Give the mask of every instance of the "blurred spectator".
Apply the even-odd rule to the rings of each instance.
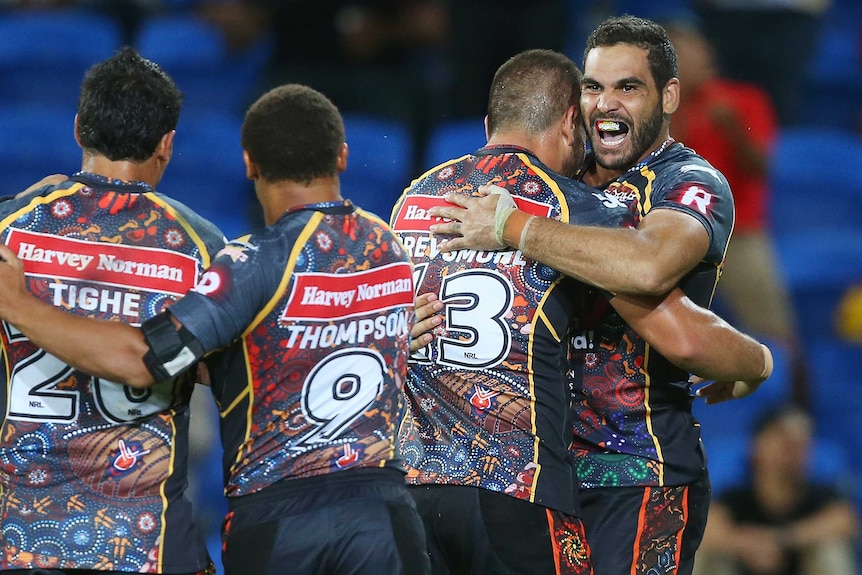
[[[832,0],[692,0],[704,23],[704,31],[716,48],[721,69],[731,78],[760,85],[769,93],[777,109],[779,121],[782,126],[791,125],[804,121],[804,99],[809,65],[815,53],[822,19]]]
[[[681,102],[671,125],[671,135],[704,157],[727,178],[734,196],[736,217],[732,238],[726,255],[725,266],[717,290],[720,303],[724,304],[746,330],[781,343],[791,354],[794,370],[796,401],[804,404],[807,400],[807,369],[798,340],[795,314],[768,227],[768,209],[770,192],[767,180],[771,145],[778,129],[774,109],[768,94],[756,85],[723,79],[717,69],[710,43],[699,30],[696,18],[682,17],[664,23],[677,52],[681,85]]]
[[[851,500],[831,485],[813,483],[809,478],[808,465],[812,444],[812,419],[798,407],[783,406],[765,414],[756,426],[749,454],[750,476],[748,484],[722,494],[713,502],[694,575],[855,575],[857,571],[853,550],[858,528],[858,517]]]
[[[846,292],[839,305],[836,315],[836,330],[844,339],[862,344],[862,281],[857,285],[853,286]]]

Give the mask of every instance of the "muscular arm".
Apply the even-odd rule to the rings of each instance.
[[[705,257],[709,246],[709,236],[703,225],[691,216],[671,209],[659,209],[648,212],[636,229],[608,228],[571,225],[553,220],[536,217],[519,210],[512,212],[505,221],[502,238],[506,245],[519,249],[528,257],[556,269],[569,276],[614,293],[661,295],[669,291]],[[432,215],[457,220],[453,223],[438,224],[431,227],[433,233],[461,235],[448,240],[442,248],[444,252],[462,249],[500,249],[494,233],[495,209],[499,198],[497,194],[476,198],[454,194],[446,199],[456,205],[432,208]]]
[[[34,298],[26,289],[22,263],[5,245],[0,245],[0,256],[4,261],[0,262],[0,318],[12,324],[27,336],[30,341],[75,368],[90,374],[134,387],[147,387],[155,382],[142,360],[148,349],[141,330],[120,322],[99,320],[74,315]]]
[[[767,358],[768,351],[755,339],[740,332],[714,313],[695,304],[677,288],[663,297],[619,295],[611,299],[611,303],[624,320],[655,349],[676,366],[706,379],[728,382],[746,382],[750,384],[745,395],[754,391],[771,369],[771,357]],[[743,389],[731,389],[724,390],[732,394],[728,397],[717,397],[716,400],[729,399],[742,396]]]
[[[527,257],[534,259],[577,279],[615,293],[635,293],[657,295],[665,293],[677,285],[684,275],[696,266],[707,253],[709,237],[703,225],[691,216],[669,209],[649,211],[636,229],[573,226],[542,218],[533,218],[527,229],[521,250]],[[503,237],[508,246],[521,231],[519,220],[524,219],[520,212],[510,217],[505,228]]]

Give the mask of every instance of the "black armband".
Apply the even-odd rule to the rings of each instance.
[[[203,354],[203,348],[191,332],[182,326],[178,330],[173,322],[169,313],[162,313],[140,325],[149,348],[143,359],[148,370],[157,382],[166,380],[177,375],[196,362]]]

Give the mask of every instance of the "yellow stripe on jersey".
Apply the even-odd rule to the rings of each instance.
[[[45,195],[37,195],[33,197],[31,201],[14,212],[10,214],[0,222],[0,230],[7,230],[16,219],[24,212],[30,212],[32,207],[39,204],[44,205],[50,203],[59,198],[70,196],[77,192],[86,185],[82,183],[76,183],[67,188],[56,189]]]

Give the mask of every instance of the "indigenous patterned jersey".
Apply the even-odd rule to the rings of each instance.
[[[214,394],[220,407],[227,496],[252,494],[280,480],[314,476],[356,468],[394,466],[403,469],[397,454],[396,429],[404,410],[402,387],[406,376],[409,333],[414,320],[412,267],[399,241],[382,221],[344,201],[302,206],[289,210],[275,225],[228,243],[196,288],[170,310],[208,351],[230,346],[208,359]]]
[[[578,475],[584,488],[625,486],[680,485],[692,483],[706,471],[698,426],[692,415],[689,374],[675,367],[655,351],[620,318],[605,301],[601,301],[600,320],[591,324],[582,324],[572,337],[574,388],[574,450]],[[640,217],[654,209],[671,209],[685,212],[701,222],[709,233],[710,243],[705,260],[683,279],[680,286],[693,301],[707,308],[710,304],[732,228],[734,212],[730,189],[724,177],[691,150],[675,142],[638,170],[630,171],[608,185],[606,191],[628,196],[636,202]]]
[[[189,400],[195,382],[187,377],[139,391],[77,371],[36,347],[10,324],[2,323],[2,344],[5,356],[2,429],[0,433],[0,472],[4,569],[56,568],[148,572],[194,572],[206,567],[208,559],[203,539],[193,524],[191,504],[182,494],[187,482]],[[181,204],[154,192],[147,184],[114,181],[81,172],[58,186],[46,188],[33,195],[0,203],[0,237],[23,262],[29,290],[39,298],[75,314],[141,324],[193,287],[210,258],[223,244],[222,233]]]
[[[507,494],[572,514],[577,512],[567,430],[569,394],[563,373],[566,331],[586,287],[537,262],[525,258],[520,251],[479,252],[468,250],[444,254],[439,251],[438,238],[429,232],[431,206],[445,204],[444,196],[452,192],[469,194],[484,183],[495,183],[510,189],[519,208],[535,215],[584,224],[614,226],[631,223],[628,207],[616,198],[555,174],[522,148],[492,146],[435,168],[413,183],[393,210],[393,226],[414,260],[419,294],[434,291],[445,305],[445,328],[439,329],[434,342],[411,360],[407,391],[412,416],[406,419],[401,432],[404,454],[409,467],[408,480],[414,484],[447,484],[475,486]]]

